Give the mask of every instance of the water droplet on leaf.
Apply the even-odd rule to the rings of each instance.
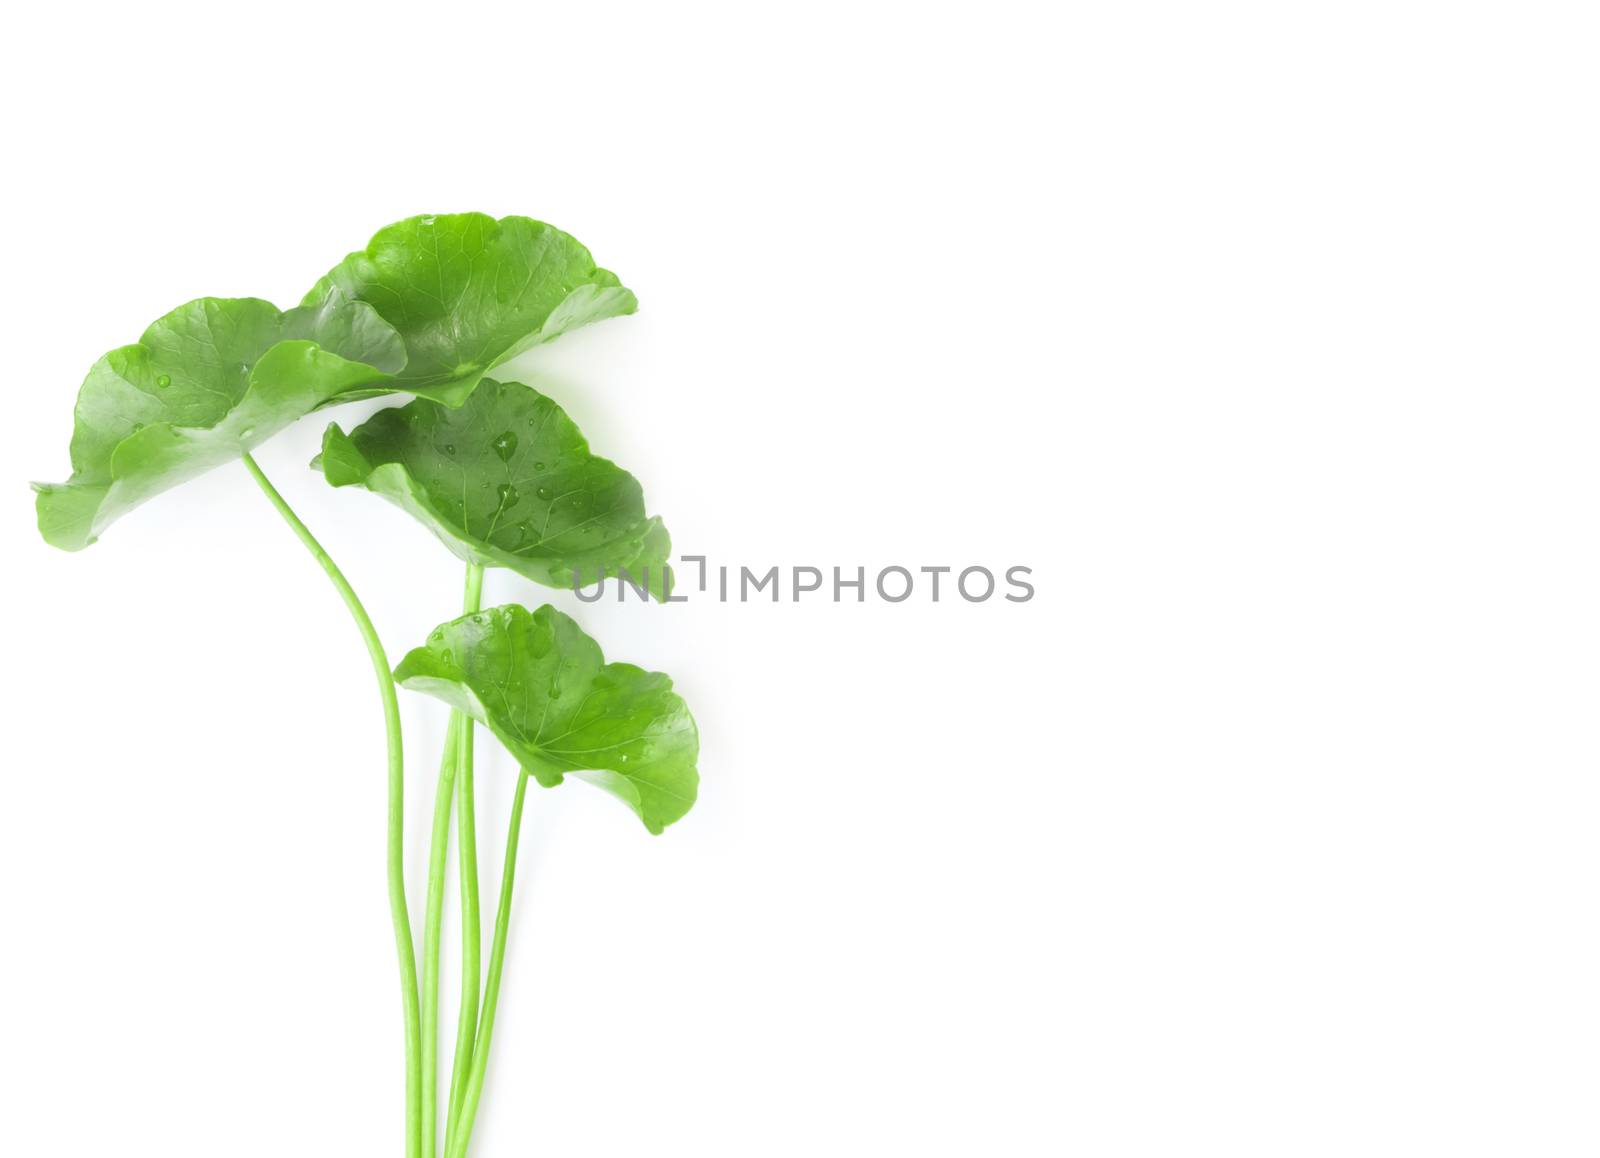
[[[503,461],[508,461],[515,451],[517,446],[518,440],[516,435],[507,430],[497,437],[491,445],[498,457]]]
[[[520,496],[513,484],[500,484],[497,490],[502,506],[507,507],[514,505],[520,500]]]
[[[171,383],[171,376],[166,374],[161,374],[156,377],[155,382],[158,388],[164,388],[169,387]]]
[[[456,447],[452,444],[446,444],[444,448],[445,454],[453,456],[456,452]]]
[[[537,497],[542,500],[550,500],[552,493],[551,488],[544,486],[539,486],[536,491]]]

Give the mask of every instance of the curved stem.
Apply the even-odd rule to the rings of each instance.
[[[341,571],[248,454],[242,460],[264,494],[326,573],[346,605],[366,645],[378,683],[384,711],[387,746],[387,879],[392,922],[401,981],[406,1051],[406,1153],[409,1158],[418,1158],[421,1137],[420,1128],[421,1077],[419,1000],[415,952],[404,885],[404,766],[400,718],[393,676],[383,646],[361,602]]]
[[[491,1045],[506,947],[521,821],[529,775],[526,771],[519,771],[506,845],[502,879],[482,1007],[481,1021],[460,1114],[447,1158],[465,1158],[481,1093]]]
[[[462,959],[457,1034],[446,1123],[446,1154],[452,1145],[474,1055],[478,1018],[481,977],[481,924],[475,820],[474,763],[474,720],[462,715],[456,783],[458,800],[459,876],[461,900]],[[483,567],[469,563],[466,570],[464,613],[477,612],[481,603]]]
[[[423,1086],[420,1121],[422,1158],[434,1158],[438,1141],[437,1115],[439,956],[451,806],[454,797],[459,748],[458,742],[462,717],[452,712],[447,730],[435,798],[426,899],[421,971],[421,1063]]]

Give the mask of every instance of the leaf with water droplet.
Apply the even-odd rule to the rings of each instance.
[[[153,322],[137,343],[110,351],[93,366],[79,391],[70,450],[73,474],[65,484],[36,484],[39,528],[48,543],[73,551],[89,545],[112,523],[153,496],[239,457],[314,408],[385,387],[405,357],[400,337],[371,307],[333,295],[317,305],[283,312],[262,299],[196,299]]]
[[[693,718],[667,676],[624,663],[606,663],[598,645],[567,616],[546,605],[533,612],[511,604],[457,619],[441,627],[444,637],[406,654],[394,675],[408,689],[430,694],[484,723],[538,783],[553,788],[569,775],[611,792],[630,807],[652,833],[658,833],[688,813],[698,793],[698,736]]]
[[[326,431],[321,464],[327,479],[335,486],[361,485],[411,512],[464,561],[504,567],[551,587],[572,588],[576,570],[580,586],[623,573],[661,599],[666,595],[670,541],[659,520],[647,516],[640,484],[613,463],[592,454],[580,431],[552,400],[526,385],[486,380],[460,409],[451,409],[424,399],[381,411],[347,435],[335,425]],[[520,438],[509,432],[526,428],[526,417],[534,418],[536,432]]]
[[[585,324],[634,312],[637,300],[610,271],[597,267],[587,249],[571,236],[547,224],[524,217],[494,219],[481,213],[416,216],[379,230],[365,249],[351,254],[318,282],[305,299],[308,305],[337,290],[356,300],[368,301],[403,335],[409,360],[400,376],[402,389],[458,406],[486,373],[524,351]]]

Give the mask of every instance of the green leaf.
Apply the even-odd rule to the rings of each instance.
[[[667,676],[622,663],[605,663],[599,646],[568,617],[546,605],[533,612],[515,604],[461,617],[434,630],[425,646],[408,653],[394,673],[404,687],[430,694],[485,724],[539,783],[552,788],[570,774],[604,789],[621,799],[657,834],[686,814],[696,799],[698,738],[693,718]]]
[[[540,221],[514,216],[496,220],[480,213],[416,216],[379,230],[366,249],[351,254],[317,283],[304,300],[313,305],[335,290],[369,303],[404,336],[408,357],[400,388],[453,406],[461,404],[488,371],[534,346],[593,321],[634,312],[637,300],[610,271],[596,267],[587,249],[569,235]]]
[[[379,412],[347,435],[335,424],[325,432],[322,455],[314,462],[333,486],[361,485],[398,505],[430,528],[453,553],[467,562],[510,569],[541,584],[562,589],[585,586],[607,576],[624,575],[662,599],[670,587],[670,540],[659,518],[647,518],[640,483],[608,460],[594,455],[576,425],[552,400],[525,384],[485,380],[461,407],[453,410],[424,399]]]
[[[263,300],[202,298],[180,306],[152,324],[137,343],[111,351],[93,366],[79,391],[70,450],[73,474],[65,484],[35,484],[39,529],[54,546],[74,551],[93,543],[108,525],[153,496],[242,455],[314,408],[360,393],[386,389],[406,359],[401,338],[371,307],[334,293],[317,304],[284,312]]]

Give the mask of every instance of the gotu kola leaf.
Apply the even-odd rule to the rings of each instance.
[[[657,834],[689,812],[698,791],[698,736],[692,717],[667,676],[623,663],[605,663],[599,646],[568,617],[545,605],[533,613],[515,604],[463,616],[436,629],[423,647],[408,653],[394,673],[405,687],[430,694],[485,724],[540,784],[553,788],[568,774],[607,790],[629,806],[651,832]]]
[[[65,484],[35,484],[39,531],[50,544],[73,551],[93,543],[108,525],[151,497],[245,453],[311,410],[352,394],[387,388],[406,358],[400,336],[371,307],[333,293],[316,304],[283,312],[264,300],[201,298],[179,307],[151,324],[137,343],[113,350],[94,364],[79,391],[70,450],[73,474]]]
[[[467,562],[510,569],[544,585],[569,590],[618,574],[663,599],[669,586],[669,537],[659,518],[647,518],[640,483],[609,460],[593,455],[576,425],[551,399],[525,384],[485,380],[458,410],[423,399],[379,412],[347,435],[335,424],[328,427],[317,466],[333,486],[360,485],[398,505],[431,529],[452,552]]]
[[[403,335],[408,355],[399,388],[455,406],[461,404],[487,372],[533,346],[594,321],[635,311],[637,300],[610,271],[597,267],[587,249],[561,229],[518,215],[497,220],[479,213],[414,216],[378,231],[365,250],[352,253],[318,282],[303,301],[309,306],[336,292],[368,302]]]

